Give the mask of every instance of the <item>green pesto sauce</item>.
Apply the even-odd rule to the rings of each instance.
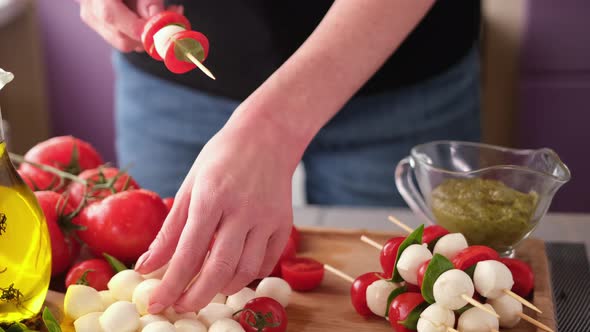
[[[432,191],[432,211],[438,223],[452,232],[460,232],[467,238],[469,245],[487,245],[499,251],[507,250],[522,239],[534,226],[532,220],[536,207],[538,196],[535,192],[525,193],[515,190],[496,180],[475,178],[471,179],[450,179],[445,181]]]

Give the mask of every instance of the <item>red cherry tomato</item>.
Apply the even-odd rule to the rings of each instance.
[[[514,280],[514,284],[511,290],[522,297],[526,297],[530,294],[534,287],[534,274],[532,268],[528,264],[521,260],[513,258],[500,258],[499,261],[506,265],[511,272]]]
[[[318,287],[322,282],[324,275],[324,265],[314,259],[305,257],[297,257],[292,259],[281,262],[281,269],[282,277],[291,287],[294,291],[309,291]]]
[[[99,291],[108,289],[107,285],[109,281],[113,276],[115,274],[112,268],[106,260],[102,259],[89,259],[76,264],[68,271],[65,281],[66,288],[73,284],[78,283],[84,272],[89,271],[86,275],[86,281],[82,283],[94,288]]]
[[[89,200],[93,201],[103,199],[115,193],[127,190],[135,189],[139,189],[139,186],[132,177],[116,168],[110,167],[106,167],[104,168],[97,168],[86,170],[80,173],[79,177],[87,181],[87,186],[78,182],[74,182],[69,185],[67,191],[69,194],[69,199],[74,207],[78,207],[84,198],[85,195],[90,195]],[[96,190],[94,186],[103,186],[108,185],[112,180],[116,181],[107,189],[102,189]]]
[[[432,226],[425,227],[423,234],[423,241],[421,242],[428,244],[432,241],[438,239],[443,236],[449,234],[449,231],[444,228],[444,227],[437,225],[430,225]]]
[[[187,30],[191,30],[191,25],[188,19],[184,16],[178,13],[170,11],[165,11],[151,17],[145,24],[143,30],[141,37],[144,49],[151,57],[159,61],[163,61],[155,49],[153,37],[159,30],[166,26],[175,24],[183,27]]]
[[[271,271],[271,276],[280,277],[281,277],[281,263],[284,261],[292,259],[296,257],[296,250],[294,241],[290,238],[289,239],[281,255],[272,272]]]
[[[463,270],[463,271],[471,267],[477,263],[481,261],[488,260],[499,260],[499,254],[493,249],[489,247],[480,245],[475,245],[464,249],[459,252],[452,260],[453,265],[458,269]]]
[[[407,328],[403,325],[399,323],[406,319],[411,312],[419,305],[425,301],[420,293],[413,293],[407,292],[399,295],[391,302],[388,316],[390,324],[395,332],[414,332],[416,331]]]
[[[350,289],[351,297],[351,301],[354,308],[361,316],[368,317],[374,314],[372,312],[368,307],[366,297],[366,293],[367,287],[371,285],[374,282],[380,279],[380,276],[385,277],[382,273],[376,272],[368,272],[357,277],[352,284]]]
[[[290,236],[293,240],[295,244],[296,250],[299,251],[301,245],[300,240],[301,242],[301,237],[299,232],[297,228],[293,225],[292,228],[290,235]]]
[[[169,213],[171,209],[174,202],[174,197],[167,197],[163,199],[163,202],[166,206]]]
[[[408,283],[405,283],[405,285],[407,292],[415,292],[419,293],[421,292],[421,288],[419,286]]]
[[[396,260],[398,249],[400,245],[405,239],[405,237],[395,237],[389,239],[385,244],[382,249],[380,255],[380,263],[384,272],[384,275],[389,278],[392,276]]]
[[[259,297],[251,300],[244,305],[244,310],[239,313],[238,321],[242,327],[247,332],[286,332],[288,320],[286,312],[282,305],[274,299],[267,297]]]
[[[428,260],[423,263],[422,263],[418,269],[417,274],[417,280],[419,289],[423,288],[422,287],[422,284],[426,271],[431,260]]]
[[[209,42],[206,36],[199,32],[186,30],[175,33],[171,36],[166,46],[166,52],[164,61],[167,68],[173,73],[178,74],[183,74],[197,67],[196,65],[187,58],[184,57],[187,52],[192,54],[198,61],[202,62],[207,58],[209,50]]]

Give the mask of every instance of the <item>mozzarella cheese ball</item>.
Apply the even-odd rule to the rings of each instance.
[[[113,298],[119,301],[126,301],[130,302],[132,300],[132,296],[136,286],[140,284],[144,280],[142,276],[137,272],[133,270],[129,269],[121,271],[113,276],[108,282],[107,286],[110,291]]]
[[[389,296],[393,290],[400,287],[400,285],[389,281],[380,279],[374,282],[367,287],[366,293],[366,297],[367,305],[371,311],[376,315],[381,317],[385,317],[387,309],[387,304]]]
[[[498,261],[492,260],[477,262],[473,277],[475,288],[479,294],[487,298],[492,299],[502,296],[504,294],[504,290],[510,290],[514,284],[513,275],[506,265]]]
[[[140,318],[140,329],[142,329],[147,325],[154,322],[161,321],[168,321],[168,319],[161,315],[158,315],[148,314],[141,317]]]
[[[437,253],[442,255],[450,260],[460,251],[468,247],[467,239],[460,233],[452,233],[442,236],[437,242],[433,250],[433,254]]]
[[[126,301],[118,301],[108,307],[100,317],[99,322],[102,329],[109,332],[134,332],[140,328],[140,316],[135,305],[133,303]]]
[[[206,327],[201,321],[194,319],[180,319],[174,323],[177,332],[208,332]]]
[[[146,325],[141,331],[144,332],[176,332],[176,330],[175,326],[171,323],[167,321],[157,321]]]
[[[135,288],[133,293],[131,302],[137,306],[138,311],[140,315],[144,315],[149,314],[147,310],[149,305],[149,300],[153,292],[156,288],[161,282],[159,279],[147,279],[138,284]]]
[[[511,328],[515,326],[520,322],[521,318],[518,314],[523,312],[523,307],[521,303],[508,295],[503,295],[495,299],[488,299],[487,303],[492,306],[495,311],[500,317],[499,323],[501,327]]]
[[[114,299],[110,291],[108,290],[102,290],[104,291],[99,291],[99,294],[101,298],[103,305],[103,306],[105,309],[115,302],[116,302],[116,299]]]
[[[262,280],[257,287],[255,293],[256,297],[268,297],[272,298],[278,302],[284,307],[287,307],[289,303],[292,290],[290,286],[286,281],[281,278],[273,277],[267,277]]]
[[[225,304],[227,299],[227,296],[223,295],[224,294],[218,293],[211,301],[211,303],[218,303]]]
[[[418,284],[417,279],[417,272],[419,267],[426,261],[432,258],[432,254],[428,249],[426,244],[421,245],[417,244],[414,244],[407,247],[401,254],[397,263],[397,268],[400,275],[405,281],[411,284],[416,285]]]
[[[443,325],[451,327],[455,325],[455,315],[453,311],[442,306],[440,304],[434,303],[429,306],[420,314],[420,318],[423,318],[431,322],[435,325]]]
[[[223,318],[223,319],[218,320],[212,324],[208,331],[209,332],[246,332],[243,328],[239,323],[232,319],[227,318]]]
[[[474,332],[491,331],[492,329],[497,330],[499,329],[499,323],[498,319],[494,316],[478,308],[474,307],[467,310],[459,317],[457,329],[462,332]],[[488,304],[483,305],[492,311],[493,311],[493,307]]]
[[[197,314],[197,319],[201,321],[205,326],[209,327],[216,321],[223,318],[232,318],[233,310],[228,306],[224,304],[214,303],[210,303],[204,308],[200,310],[198,316]]]
[[[197,319],[197,314],[194,312],[177,313],[172,307],[169,307],[165,309],[163,313],[166,318],[173,323],[181,319]]]
[[[453,269],[442,273],[433,285],[433,295],[437,303],[446,308],[452,310],[457,310],[469,303],[462,296],[472,297],[474,293],[474,286],[472,281],[468,274],[463,271],[457,269]]]
[[[102,314],[102,312],[93,312],[84,315],[75,320],[73,324],[76,332],[103,332],[100,326],[99,322],[99,318]]]
[[[255,291],[247,287],[246,287],[234,294],[228,297],[225,304],[232,308],[232,310],[237,311],[243,309],[245,304],[249,301],[255,297]]]
[[[100,295],[97,290],[91,287],[83,285],[74,284],[69,286],[66,292],[64,300],[64,314],[74,320],[75,320],[89,313],[96,312],[100,312],[104,310],[103,302]]]

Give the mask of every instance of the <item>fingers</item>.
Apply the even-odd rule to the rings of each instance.
[[[196,280],[186,291],[176,303],[174,309],[179,312],[194,311],[199,310],[208,304],[213,298],[218,293],[232,280],[242,253],[247,232],[246,223],[241,223],[238,221],[223,221],[219,230],[218,235],[210,255],[205,263],[201,273]]]
[[[263,263],[269,237],[269,233],[264,231],[263,228],[255,228],[249,232],[246,238],[244,249],[232,281],[223,289],[222,293],[228,296],[234,294],[250,283],[258,277]]]
[[[148,18],[163,11],[164,9],[164,0],[137,0],[137,11],[140,17]]]
[[[281,230],[273,234],[269,240],[264,261],[260,270],[258,278],[262,278],[267,277],[271,273],[278,261],[287,243],[289,236],[290,229],[281,228]]]
[[[188,216],[186,224],[179,239],[178,244],[172,256],[169,267],[159,287],[154,291],[150,300],[150,308],[148,309],[150,313],[157,313],[176,302],[193,278],[201,269],[207,253],[210,241],[217,227],[222,216],[221,211],[217,206],[212,204],[217,201],[206,195],[201,195],[196,193],[192,193],[190,204],[188,208]]]

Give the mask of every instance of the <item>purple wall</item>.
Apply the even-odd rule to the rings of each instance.
[[[555,150],[572,171],[572,180],[559,191],[552,206],[553,211],[590,211],[590,198],[587,187],[590,183],[590,131],[588,125],[590,121],[590,33],[590,21],[587,16],[590,11],[590,0],[565,0],[557,2],[550,0],[529,0],[528,21],[524,36],[521,64],[522,71],[520,79],[520,115],[517,126],[518,146],[523,147],[549,147]]]
[[[37,3],[44,49],[49,93],[49,107],[53,135],[61,135],[70,134],[89,141],[97,148],[107,161],[115,162],[113,136],[113,76],[110,59],[111,48],[92,30],[83,23],[79,16],[79,4],[73,0],[56,1],[52,0],[38,0]]]

